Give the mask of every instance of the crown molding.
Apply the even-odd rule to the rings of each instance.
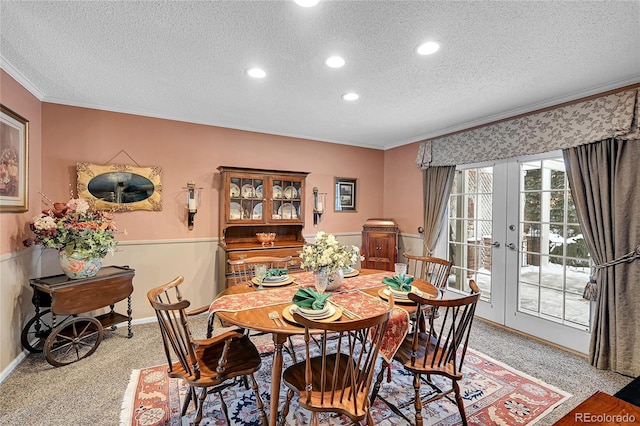
[[[44,93],[40,90],[14,66],[1,55],[0,56],[0,68],[4,70],[8,74],[28,91],[39,100],[43,101],[44,97]]]

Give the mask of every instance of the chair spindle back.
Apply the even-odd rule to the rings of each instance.
[[[439,289],[446,289],[447,281],[451,271],[452,263],[444,259],[433,257],[429,257],[417,256],[406,253],[402,254],[407,260],[408,265],[407,272],[408,274],[420,279],[431,283]]]

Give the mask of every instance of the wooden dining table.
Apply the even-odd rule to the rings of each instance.
[[[272,334],[274,344],[269,421],[269,425],[276,425],[279,413],[279,398],[283,365],[283,346],[289,336],[304,334],[304,327],[287,321],[283,319],[282,310],[292,303],[290,298],[284,301],[276,299],[270,302],[259,300],[251,294],[258,291],[255,286],[248,282],[230,287],[221,292],[212,303],[209,311],[211,315],[216,314],[220,320],[243,328]],[[336,298],[340,296],[349,296],[350,292],[360,291],[382,301],[381,290],[386,287],[382,282],[383,277],[392,277],[393,272],[370,269],[362,269],[356,277],[351,278],[345,277],[340,287],[334,292]],[[294,281],[286,286],[291,289],[291,296],[297,288],[314,286],[311,272],[302,272],[290,275]],[[439,290],[428,282],[416,279],[412,284],[423,293],[432,297],[440,297]],[[395,307],[403,309],[410,315],[416,312],[416,304],[408,303],[396,303]],[[274,311],[280,313],[280,317],[284,326],[277,326],[275,321],[268,314]],[[344,314],[336,321],[350,321],[349,317]],[[285,288],[281,287],[266,287],[264,291],[268,292],[273,290]],[[356,315],[361,318],[365,318],[367,313],[360,310]],[[234,300],[235,306],[224,303]],[[260,296],[269,296],[268,293]]]

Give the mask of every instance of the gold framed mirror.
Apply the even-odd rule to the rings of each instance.
[[[96,209],[101,210],[124,211],[141,210],[162,211],[162,169],[158,167],[137,167],[126,165],[99,165],[88,163],[77,163],[77,190],[78,196],[94,204]]]

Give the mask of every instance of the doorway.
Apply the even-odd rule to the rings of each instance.
[[[587,353],[589,344],[590,302],[582,298],[582,292],[590,276],[590,259],[577,219],[560,151],[546,154],[496,161],[491,163],[459,167],[456,173],[449,204],[448,258],[454,263],[449,283],[450,291],[469,292],[469,279],[475,279],[483,293],[476,313],[481,317],[582,353]]]

